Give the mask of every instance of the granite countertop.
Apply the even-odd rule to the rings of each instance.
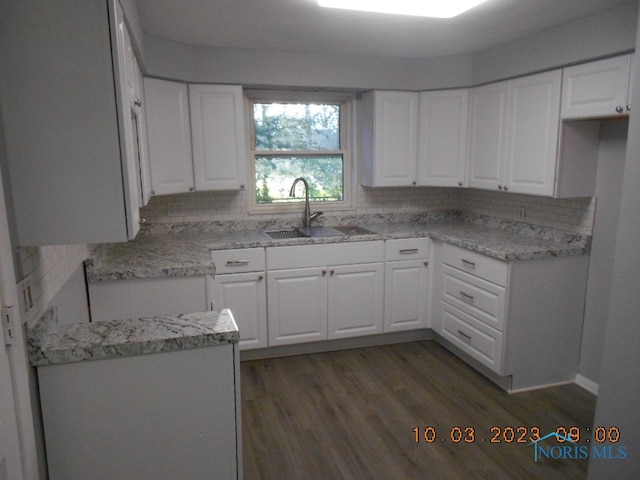
[[[67,325],[58,325],[56,308],[50,308],[33,328],[27,328],[27,343],[30,363],[35,366],[53,365],[74,362],[115,358],[146,354],[166,352],[239,342],[238,328],[229,310],[213,311],[134,319],[105,321]]]
[[[203,223],[176,225],[164,228],[157,226],[154,232],[141,235],[133,242],[98,245],[86,263],[89,282],[112,280],[174,276],[215,274],[215,266],[211,259],[210,251],[214,250],[366,241],[421,237],[428,237],[475,251],[505,261],[531,260],[555,256],[588,254],[591,238],[587,235],[569,233],[518,222],[511,222],[475,215],[440,213],[389,218],[377,216],[362,216],[358,218],[345,218],[341,224],[356,224],[370,230],[374,234],[332,237],[298,238],[293,239],[273,240],[263,234],[264,228],[287,228],[279,225],[269,225],[256,228],[238,228],[238,224]]]

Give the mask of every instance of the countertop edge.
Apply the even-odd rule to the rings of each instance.
[[[214,346],[239,342],[239,331],[231,312],[227,310],[191,313],[178,315],[64,325],[57,325],[56,309],[49,309],[33,328],[27,328],[27,340],[29,359],[32,366],[45,366],[93,360],[110,359]]]

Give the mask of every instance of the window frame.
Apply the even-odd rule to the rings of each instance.
[[[320,208],[324,211],[354,210],[353,195],[355,178],[353,164],[353,150],[355,129],[353,126],[355,94],[343,92],[330,92],[278,90],[245,90],[246,115],[248,126],[249,177],[247,184],[248,214],[284,213],[300,212],[304,200],[282,203],[258,204],[256,196],[256,156],[276,154],[293,155],[297,154],[306,155],[315,152],[306,150],[274,151],[255,150],[255,126],[253,116],[253,103],[329,103],[341,105],[340,124],[340,150],[314,151],[320,154],[343,154],[343,197],[341,201],[318,202],[310,201],[311,208],[316,209]]]

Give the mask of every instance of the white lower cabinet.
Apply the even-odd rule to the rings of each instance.
[[[432,315],[432,327],[455,352],[472,359],[501,377],[510,377],[510,390],[514,391],[564,383],[573,382],[577,373],[588,262],[588,256],[567,256],[508,262],[502,261],[452,245],[433,242],[434,281]]]
[[[238,326],[240,334],[239,350],[246,350],[267,347],[267,297],[265,273],[265,256],[263,247],[246,249],[211,251],[212,259],[214,263],[216,272],[211,282],[212,286],[211,290],[212,298],[209,303],[213,310],[230,309]]]
[[[384,312],[384,331],[387,332],[428,328],[428,271],[428,250],[429,240],[425,238],[413,239],[387,240],[386,246],[385,283],[384,297],[385,301]]]
[[[384,241],[331,244],[267,248],[267,279],[269,323],[269,346],[284,345],[381,333],[383,321],[384,277]]]
[[[213,310],[227,308],[232,311],[240,332],[240,350],[245,350],[257,348],[263,348],[267,346],[267,321],[266,298],[266,282],[263,273],[243,273],[237,274],[215,275],[212,282],[213,290]]]
[[[87,479],[106,480],[116,479],[165,480],[183,478],[192,480],[216,478],[225,479],[242,478],[239,357],[235,343],[216,346],[134,356],[42,366],[37,371],[46,446],[48,472],[51,479],[79,480]]]
[[[323,340],[327,340],[327,284],[326,280],[327,268],[312,267],[300,269],[268,271],[269,346],[273,346],[300,343]]]
[[[367,264],[339,266],[329,268],[328,288],[328,339],[335,339],[381,333],[383,328],[384,271],[383,262]]]

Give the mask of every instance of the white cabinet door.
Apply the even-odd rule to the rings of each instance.
[[[456,90],[425,92],[420,93],[418,133],[417,172],[418,186],[465,186],[466,150],[469,96],[468,89]]]
[[[186,84],[150,78],[145,78],[144,82],[148,128],[148,138],[151,181],[151,188],[154,195],[181,193],[193,191],[194,187],[189,110],[188,89]]]
[[[124,140],[121,145],[121,152],[126,215],[127,227],[130,239],[134,238],[140,227],[140,215],[139,210],[143,202],[141,190],[139,128],[140,120],[138,116],[139,107],[135,103],[135,76],[133,65],[131,40],[125,22],[124,14],[119,2],[115,2],[116,44],[118,61],[116,65],[118,87],[117,92],[121,111],[119,127],[120,131],[120,138]]]
[[[468,165],[468,186],[478,188],[495,190],[502,186],[502,181],[506,157],[506,143],[509,96],[509,82],[499,82],[472,89],[470,93],[469,112]]]
[[[373,263],[369,264],[329,267],[328,296],[328,339],[334,339],[382,333],[383,326],[384,272],[383,263]]]
[[[236,190],[245,188],[248,162],[245,129],[242,87],[222,85],[189,85],[189,96],[191,119],[194,173],[196,190]]]
[[[410,260],[406,261],[387,262],[385,267],[384,316],[384,331],[386,332],[427,328],[428,278],[428,262],[424,260]]]
[[[629,108],[628,90],[630,67],[630,54],[566,68],[563,72],[562,103],[562,119],[609,117],[629,114]]]
[[[283,345],[323,340],[327,339],[327,268],[313,267],[300,269],[269,271],[267,277],[269,324],[269,346]]]
[[[141,70],[134,56],[132,63],[136,79],[136,93],[134,97],[134,104],[137,108],[138,130],[137,128],[139,151],[141,192],[143,206],[147,205],[152,195],[150,163],[149,156],[148,125],[146,111],[146,101],[144,93],[144,82]]]
[[[552,196],[554,192],[554,185],[558,155],[559,118],[561,83],[561,71],[557,70],[545,73],[523,77],[511,81],[508,123],[508,139],[505,175],[503,182],[503,190],[517,193]]]
[[[362,95],[362,158],[361,185],[372,187],[412,186],[416,184],[417,134],[417,127],[419,94],[414,92],[372,91]]]
[[[266,281],[263,273],[243,273],[237,274],[215,275],[213,281],[213,310],[219,310],[228,307],[232,312],[240,332],[240,349],[244,350],[267,347],[267,315],[266,292]]]

